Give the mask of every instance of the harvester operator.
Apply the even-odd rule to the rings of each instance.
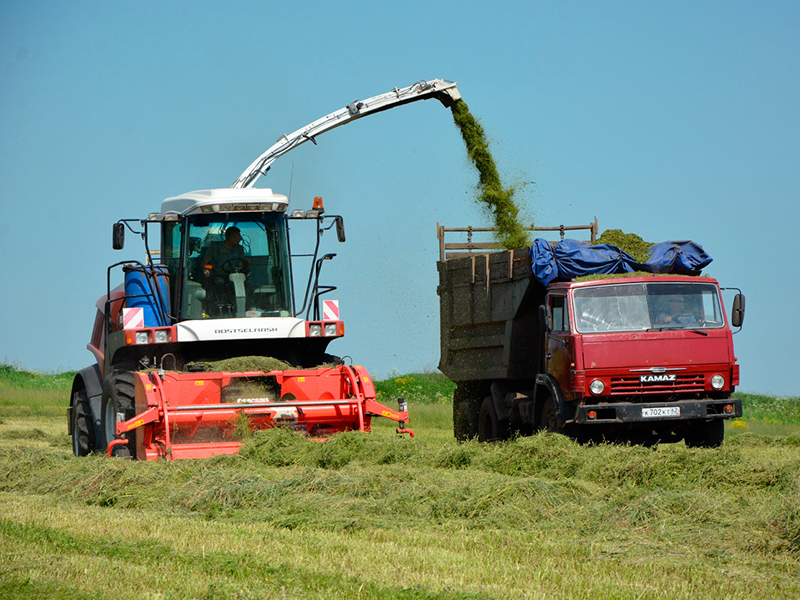
[[[240,228],[234,226],[226,229],[225,234],[225,241],[211,244],[206,252],[204,259],[205,276],[210,276],[211,274],[218,275],[225,271],[230,272],[236,270],[242,270],[247,266],[247,262],[245,258],[244,249],[241,244],[242,240]]]
[[[235,287],[231,280],[233,273],[245,273],[249,265],[245,257],[245,250],[241,244],[242,240],[241,232],[238,227],[233,226],[226,229],[224,241],[213,243],[208,247],[203,260],[204,274],[207,282],[204,286],[209,295],[207,309],[210,314],[214,317],[227,315],[232,309],[235,303],[236,294]]]

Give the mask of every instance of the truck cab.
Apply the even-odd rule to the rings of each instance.
[[[606,425],[605,434],[624,429],[623,424],[646,425],[662,438],[688,435],[686,423],[672,422],[685,419],[702,419],[695,424],[695,437],[716,438],[723,421],[707,422],[709,416],[741,416],[741,402],[729,397],[739,382],[739,367],[733,352],[732,333],[724,311],[718,281],[707,277],[654,276],[606,279],[549,284],[546,297],[547,315],[543,375],[555,382],[568,419],[578,425]]]

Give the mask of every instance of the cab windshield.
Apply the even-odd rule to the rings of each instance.
[[[289,261],[285,222],[282,214],[270,213],[252,214],[216,214],[191,216],[186,222],[187,232],[185,240],[181,235],[173,235],[172,249],[165,247],[165,263],[177,262],[178,249],[182,244],[187,257],[182,284],[181,314],[183,319],[232,318],[293,315]]]
[[[643,283],[636,284],[607,285],[575,289],[573,294],[576,328],[580,333],[637,331],[648,330],[719,328],[725,326],[716,285],[700,283]]]

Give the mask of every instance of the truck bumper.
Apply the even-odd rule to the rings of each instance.
[[[590,405],[582,405],[577,408],[574,422],[580,424],[613,424],[643,422],[656,422],[689,420],[728,419],[742,416],[742,403],[740,399],[734,398],[725,399],[687,400],[671,402],[651,403],[614,403]]]

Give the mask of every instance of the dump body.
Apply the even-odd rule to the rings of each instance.
[[[533,277],[529,250],[511,250],[438,261],[441,326],[441,371],[457,384],[454,402],[454,427],[457,438],[501,439],[513,431],[530,432],[540,428],[571,432],[587,438],[628,436],[649,441],[686,441],[692,445],[717,445],[722,442],[722,419],[741,415],[741,401],[730,397],[739,381],[739,370],[733,350],[732,333],[723,310],[719,284],[712,278],[669,275],[602,278],[595,280],[551,283],[546,288]],[[680,302],[681,315],[672,319],[665,311]]]

